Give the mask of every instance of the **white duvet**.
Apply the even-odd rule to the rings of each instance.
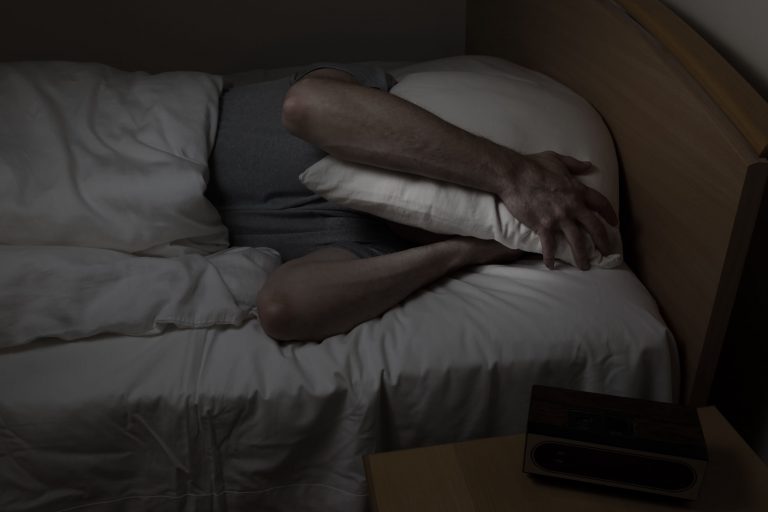
[[[268,274],[281,263],[277,251],[266,248],[233,248],[206,257],[193,254],[168,258],[135,256],[117,251],[82,247],[32,246],[0,246],[0,347],[19,345],[40,339],[73,340],[101,334],[149,335],[159,333],[169,327],[198,328],[219,325],[239,325],[255,314],[255,298]]]
[[[213,140],[221,81],[208,75],[124,73],[98,65],[66,63],[0,63],[0,117],[15,120],[0,126],[0,372],[0,511],[143,511],[364,510],[368,499],[361,456],[378,451],[523,431],[531,384],[544,384],[660,400],[676,399],[678,377],[675,345],[650,296],[628,268],[548,271],[537,261],[469,269],[425,288],[382,316],[320,343],[279,344],[264,334],[253,309],[259,286],[280,261],[270,249],[233,248],[222,252],[227,232],[203,195],[207,174],[206,158]]]
[[[36,342],[0,350],[0,511],[134,511],[157,510],[216,511],[286,510],[364,511],[368,497],[361,456],[372,452],[524,431],[530,386],[544,384],[666,401],[676,399],[677,357],[672,339],[648,293],[628,268],[547,271],[540,262],[524,261],[512,266],[484,266],[450,277],[423,290],[382,316],[318,344],[279,344],[264,334],[256,318],[237,326],[169,330],[159,335],[140,337],[104,335],[73,342]]]
[[[0,70],[0,244],[92,247],[155,255],[170,256],[192,253],[207,254],[227,248],[227,233],[214,206],[204,197],[208,173],[208,158],[216,133],[221,78],[209,74],[190,72],[147,73],[122,71],[102,64],[66,62],[2,62]]]

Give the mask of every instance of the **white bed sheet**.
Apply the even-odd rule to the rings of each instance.
[[[174,330],[152,337],[102,336],[75,342],[38,343],[0,351],[0,511],[115,511],[364,510],[368,499],[361,456],[373,452],[524,431],[530,386],[544,384],[667,401],[676,399],[678,375],[675,345],[650,296],[629,269],[579,271],[568,267],[551,273],[539,261],[524,261],[512,266],[484,266],[440,281],[382,316],[319,344],[279,344],[266,336],[255,319],[239,327]]]

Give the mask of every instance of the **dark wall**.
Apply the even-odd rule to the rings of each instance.
[[[768,330],[766,323],[768,316],[768,197],[764,194],[749,254],[713,386],[711,400],[759,455],[768,463]],[[768,173],[768,165],[764,168]]]
[[[344,61],[367,60],[422,60],[464,53],[465,0],[223,0],[133,0],[122,2],[107,0],[27,0],[3,3],[0,36],[0,61],[54,59],[96,61],[127,69],[161,70],[190,69],[222,73],[258,68],[281,67],[328,59]]]
[[[764,48],[768,48],[768,32],[765,28],[765,21],[768,17],[768,2],[763,0],[663,0],[718,50],[764,97],[768,100],[768,59]]]

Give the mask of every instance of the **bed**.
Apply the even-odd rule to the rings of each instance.
[[[57,44],[53,49],[20,33],[5,35],[30,44],[3,47],[2,60],[37,59],[96,60],[124,68],[157,71],[186,69],[225,74],[325,59],[415,61],[459,53],[498,56],[552,76],[586,98],[602,115],[615,140],[622,176],[621,216],[626,265],[613,269],[547,271],[538,260],[474,268],[433,284],[381,317],[319,344],[278,344],[265,335],[254,318],[235,325],[169,329],[145,337],[104,334],[66,341],[44,340],[0,349],[0,510],[364,510],[368,499],[361,457],[367,453],[523,431],[530,385],[537,383],[698,405],[706,402],[750,244],[768,173],[768,106],[709,46],[660,3],[647,1],[494,1],[444,2],[441,30],[456,34],[455,20],[466,12],[466,32],[458,39],[419,42],[418,32],[437,23],[427,10],[409,8],[409,22],[398,25],[412,49],[382,44],[408,2],[396,2],[372,16],[351,2],[340,1],[325,10],[359,20],[357,33],[338,20],[339,32],[371,41],[367,49],[327,35],[328,27],[301,21],[301,45],[275,29],[290,13],[242,3],[237,10],[208,13],[202,2],[185,2],[160,13],[134,1],[131,8],[102,16],[103,24],[82,27],[105,43],[95,48],[68,25],[42,21]],[[138,22],[151,27],[136,48],[124,42]],[[264,43],[287,46],[277,63]],[[256,18],[263,31],[255,34],[242,23]],[[80,1],[82,9],[97,13],[96,2]],[[193,36],[205,27],[205,45]],[[220,261],[217,269],[241,267]],[[169,21],[181,11],[183,23]],[[230,257],[252,257],[236,250]]]

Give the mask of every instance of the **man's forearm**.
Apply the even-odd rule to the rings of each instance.
[[[502,173],[511,171],[522,159],[521,155],[488,140],[459,129],[427,111],[398,97],[377,90],[324,78],[307,78],[294,85],[286,100],[284,108],[284,123],[289,131],[340,159],[419,175],[497,194],[504,181]]]
[[[348,331],[358,324],[381,314],[424,286],[467,265],[509,261],[518,257],[520,252],[510,250],[494,242],[458,237],[373,258],[359,259],[347,251],[336,248],[324,249],[284,264],[271,274],[257,297],[257,306],[263,328],[272,337],[283,340],[316,340]]]
[[[289,131],[341,159],[414,174],[495,194],[514,216],[539,235],[546,265],[554,269],[555,236],[559,231],[567,239],[579,268],[589,268],[589,257],[584,236],[587,232],[599,250],[606,255],[611,250],[606,230],[596,214],[612,225],[617,225],[618,219],[609,201],[598,192],[583,185],[572,174],[588,172],[592,164],[552,152],[524,155],[458,128],[417,106],[395,96],[355,84],[346,73],[329,70],[323,76],[307,77],[293,85],[286,96],[283,108],[283,123]]]

